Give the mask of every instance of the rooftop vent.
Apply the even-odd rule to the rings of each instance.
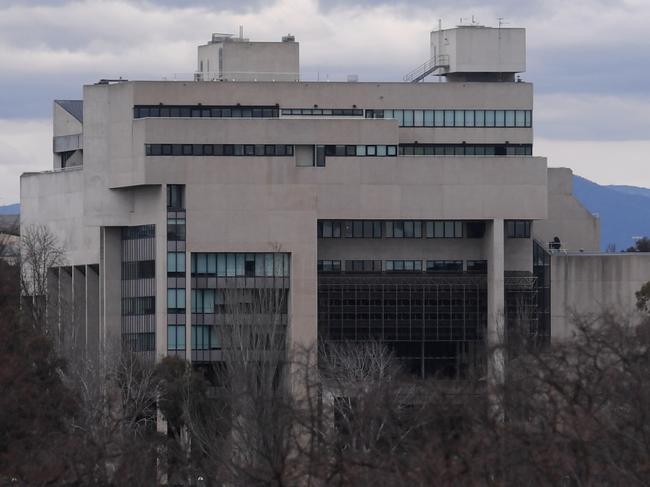
[[[288,35],[284,36],[281,38],[282,42],[295,42],[295,36],[291,34],[286,34]]]

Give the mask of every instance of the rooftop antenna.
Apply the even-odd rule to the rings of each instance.
[[[498,17],[498,30],[499,28],[498,37],[499,41],[501,38],[501,34],[500,29],[501,31],[502,26],[508,24],[503,17]]]

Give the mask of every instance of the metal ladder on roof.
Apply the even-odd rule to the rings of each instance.
[[[449,67],[449,55],[441,54],[430,59],[407,74],[402,78],[406,82],[417,82],[421,81],[436,70]]]

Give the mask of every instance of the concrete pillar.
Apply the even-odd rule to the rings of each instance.
[[[37,302],[38,319],[44,319],[44,323],[39,323],[40,326],[45,326],[48,334],[55,340],[58,340],[58,332],[60,321],[59,276],[59,267],[48,269],[46,279],[46,296],[43,297],[44,308]],[[44,315],[41,313],[45,311]]]
[[[498,389],[503,384],[505,377],[505,352],[503,348],[505,335],[505,312],[504,261],[504,220],[496,219],[487,224],[486,241],[486,252],[488,263],[487,286],[488,309],[486,345],[487,345],[487,377],[488,393],[493,413],[503,417],[502,403]]]
[[[100,269],[99,273],[100,293],[99,349],[100,361],[100,369],[104,369],[107,360],[119,354],[121,346],[121,229],[116,227],[102,227],[100,234]]]
[[[80,354],[84,359],[86,355],[87,338],[86,331],[86,291],[85,266],[73,266],[72,271],[72,299],[73,303],[72,308],[72,321],[74,332],[73,353]]]
[[[58,335],[59,343],[65,356],[69,358],[73,356],[76,329],[75,331],[73,308],[73,266],[64,266],[59,268],[59,312]]]
[[[99,362],[99,332],[100,310],[99,279],[99,266],[94,264],[86,266],[86,290],[85,288],[86,298],[85,320],[86,328],[86,356],[94,368],[93,370],[98,370]]]

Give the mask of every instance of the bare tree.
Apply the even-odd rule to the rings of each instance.
[[[87,361],[70,370],[64,377],[71,388],[77,392],[77,411],[70,424],[71,434],[79,440],[79,449],[73,450],[74,458],[67,459],[74,468],[78,482],[87,485],[141,485],[154,483],[156,475],[155,463],[159,442],[156,431],[156,407],[161,395],[161,385],[152,365],[141,360],[135,354],[115,352],[100,375],[94,368],[92,361]]]
[[[189,388],[185,398],[185,416],[191,436],[193,453],[199,460],[202,470],[211,479],[226,480],[234,485],[284,485],[297,475],[294,460],[296,434],[292,417],[293,411],[290,383],[289,351],[287,347],[287,289],[274,287],[261,289],[233,289],[223,291],[223,302],[218,325],[218,334],[221,344],[220,360],[210,370],[213,380],[209,400],[198,399]]]
[[[21,292],[24,297],[25,309],[33,327],[42,331],[47,335],[55,332],[57,339],[60,335],[60,320],[56,321],[56,329],[52,330],[48,326],[47,311],[52,299],[48,286],[51,281],[52,270],[65,264],[65,250],[57,238],[46,225],[30,225],[25,227],[21,236]]]

